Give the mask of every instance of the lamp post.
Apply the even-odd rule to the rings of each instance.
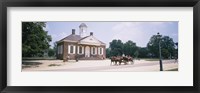
[[[160,36],[159,31],[157,34],[159,38],[159,59],[160,67],[160,71],[163,71],[162,59],[161,50],[161,45],[160,47],[161,39],[161,34]]]

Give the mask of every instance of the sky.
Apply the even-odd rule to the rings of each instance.
[[[51,47],[53,47],[53,43],[60,40],[69,35],[72,33],[72,29],[73,29],[77,30],[75,32],[78,36],[79,34],[79,26],[81,23],[85,23],[87,26],[87,35],[89,35],[91,31],[92,33],[93,31],[93,36],[105,43],[107,48],[109,47],[109,42],[110,42],[114,39],[120,39],[124,43],[130,40],[136,43],[136,45],[142,47],[146,47],[151,37],[151,36],[155,35],[159,32],[160,34],[164,36],[168,36],[173,39],[174,42],[178,42],[178,21],[174,21],[154,22],[146,22],[142,21],[144,22],[48,22],[47,21],[45,30],[49,32],[47,33],[52,36],[52,42],[50,42]]]

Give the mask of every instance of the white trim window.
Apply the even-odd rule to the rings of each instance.
[[[80,54],[84,54],[84,47],[82,46],[78,46],[78,50],[77,53]]]
[[[68,54],[75,54],[75,50],[76,46],[74,45],[68,45]]]
[[[99,47],[101,48],[98,48],[98,53],[99,55],[103,55],[103,48]]]
[[[92,47],[91,50],[91,54],[96,55],[97,53],[97,48],[96,47]]]

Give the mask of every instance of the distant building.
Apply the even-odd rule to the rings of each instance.
[[[69,58],[69,60],[75,60],[77,57],[80,60],[96,60],[105,59],[106,57],[106,44],[97,39],[93,34],[93,32],[90,32],[90,35],[87,35],[87,25],[84,23],[82,23],[79,27],[79,35],[76,35],[75,33],[75,29],[72,29],[72,34],[64,38],[57,42],[57,58],[60,59],[64,59]]]

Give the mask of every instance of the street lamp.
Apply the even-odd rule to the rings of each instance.
[[[160,47],[161,40],[161,36],[158,31],[157,35],[159,38],[159,54],[160,60],[159,58],[160,67],[160,71],[163,71],[162,59],[161,50],[161,45]]]

